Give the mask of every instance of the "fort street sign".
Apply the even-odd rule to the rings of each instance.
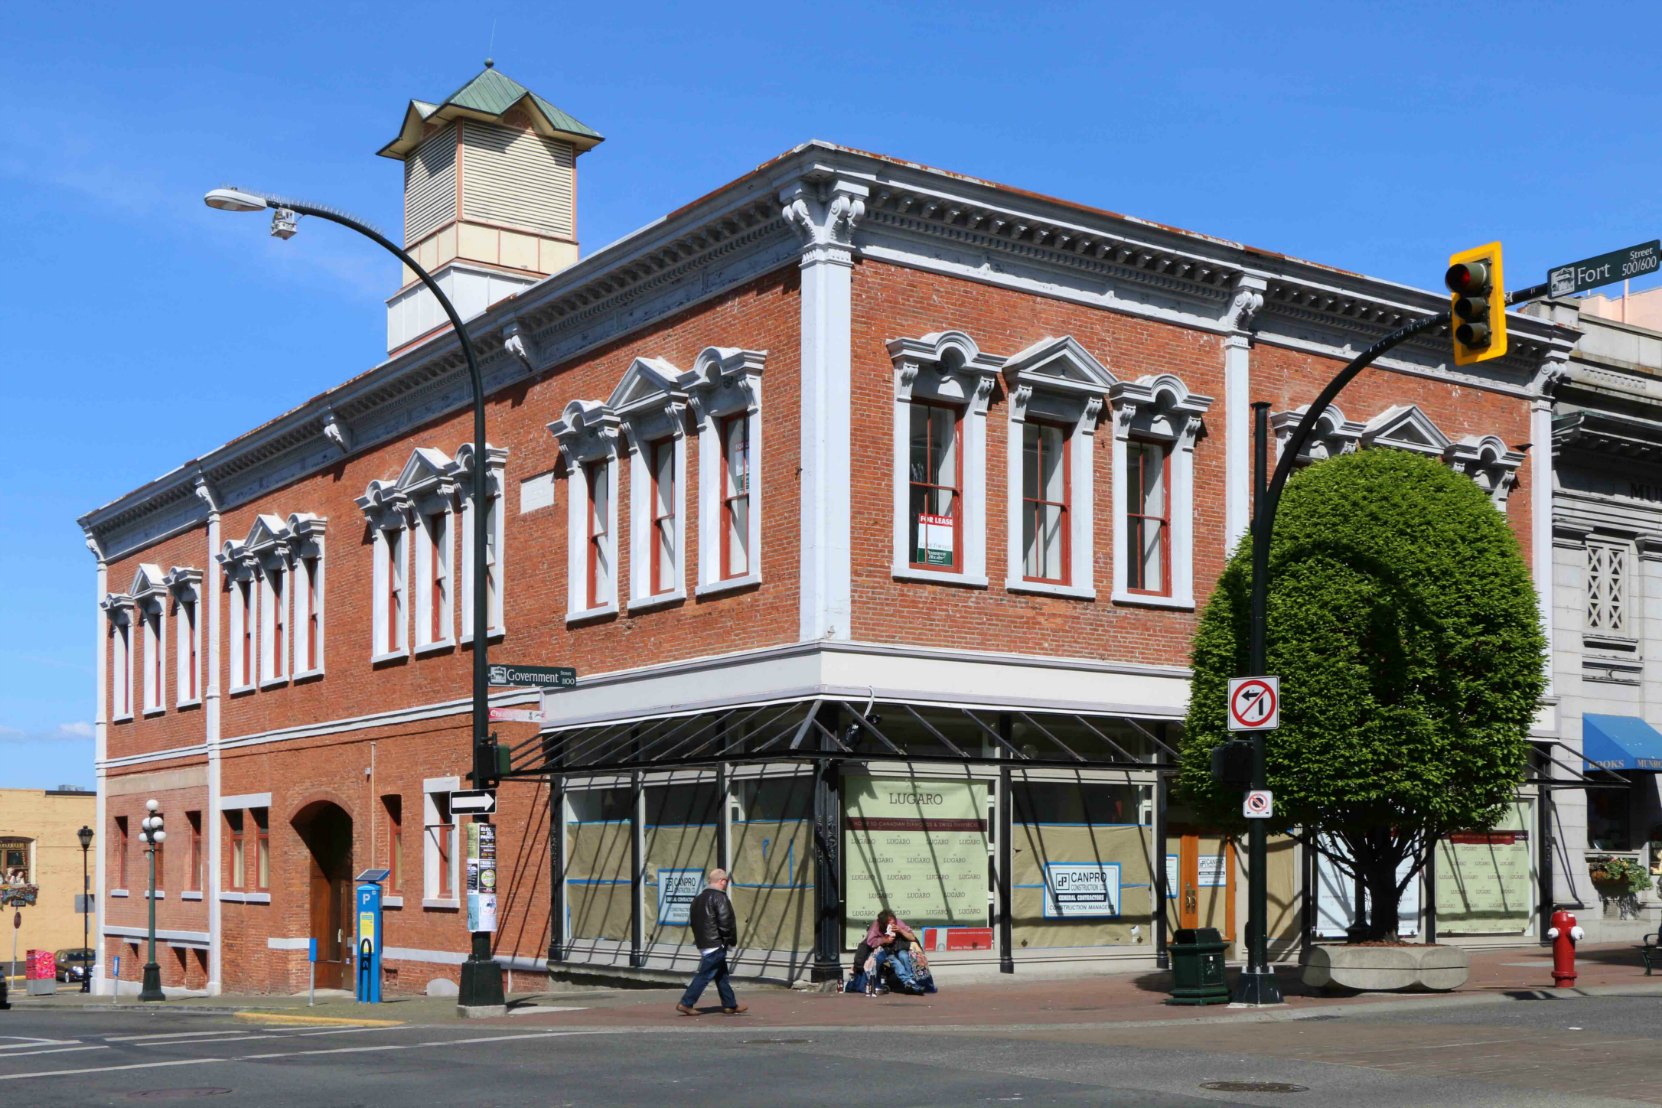
[[[1550,269],[1548,274],[1549,294],[1554,297],[1571,295],[1602,286],[1652,273],[1662,266],[1662,239],[1652,241]]]
[[[504,665],[493,664],[488,667],[489,683],[494,686],[511,686],[553,688],[575,688],[577,673],[574,667],[559,667]]]

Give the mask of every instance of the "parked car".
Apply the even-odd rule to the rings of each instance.
[[[56,979],[61,982],[78,982],[89,974],[96,957],[95,951],[90,948],[72,948],[55,951]]]

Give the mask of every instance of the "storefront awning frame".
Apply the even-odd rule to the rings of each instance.
[[[1141,719],[1110,713],[1042,712],[1029,705],[1004,709],[989,706],[875,698],[863,700],[838,696],[803,697],[679,713],[666,713],[545,731],[512,747],[508,779],[539,779],[555,774],[610,773],[800,760],[862,761],[890,760],[921,764],[1171,771],[1178,751],[1157,733],[1157,725],[1171,720]],[[908,750],[883,731],[881,713],[898,712],[941,745],[947,753]],[[980,751],[946,735],[924,713],[956,712],[988,741]],[[1052,727],[1062,719],[1080,726],[1113,754],[1108,758],[1091,758],[1070,746]],[[1139,758],[1098,725],[1107,719],[1125,725],[1147,740],[1155,758]],[[1051,749],[1016,745],[1002,730],[1001,717],[1024,724]],[[826,726],[827,708],[836,711],[839,727]]]

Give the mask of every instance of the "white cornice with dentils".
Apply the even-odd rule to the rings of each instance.
[[[489,393],[542,374],[590,350],[800,259],[806,247],[790,226],[778,195],[793,182],[841,179],[869,187],[871,197],[851,243],[854,254],[1222,334],[1229,332],[1232,294],[1243,275],[1268,284],[1254,339],[1343,359],[1413,316],[1442,309],[1441,295],[1276,255],[1235,243],[816,141],[805,144],[476,315],[469,325]],[[458,340],[448,331],[395,357],[242,436],[81,517],[82,527],[100,538],[111,561],[204,521],[205,513],[190,489],[199,475],[213,481],[228,509],[340,461],[343,441],[360,453],[472,403]],[[1572,332],[1542,321],[1512,315],[1509,325],[1514,352],[1470,374],[1455,374],[1435,336],[1406,346],[1381,365],[1490,388],[1523,389],[1546,351],[1564,346]]]

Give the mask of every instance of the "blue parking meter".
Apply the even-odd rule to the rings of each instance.
[[[381,969],[383,953],[382,929],[383,925],[381,882],[385,880],[390,871],[382,869],[368,869],[359,875],[356,898],[357,914],[356,959],[356,999],[363,1003],[381,1003]]]

